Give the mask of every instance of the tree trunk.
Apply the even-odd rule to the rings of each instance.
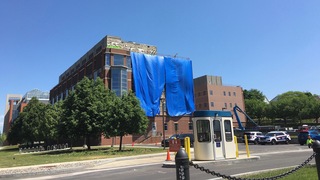
[[[123,150],[122,149],[122,137],[124,136],[120,135],[120,140],[119,147],[119,151]]]
[[[90,140],[90,136],[88,135],[86,139],[87,139],[87,144],[88,150],[91,150]]]
[[[287,118],[284,118],[284,124],[286,127],[287,123]]]

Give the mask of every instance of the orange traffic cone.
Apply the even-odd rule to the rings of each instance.
[[[170,151],[168,149],[167,152],[167,157],[166,161],[171,161],[170,155]]]

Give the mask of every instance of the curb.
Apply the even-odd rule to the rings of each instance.
[[[240,157],[236,159],[228,159],[216,160],[200,161],[193,160],[192,162],[195,164],[202,164],[206,163],[215,164],[222,164],[220,163],[228,164],[232,163],[230,164],[240,163],[246,161],[255,161],[260,159],[260,156],[253,156],[249,157]],[[164,161],[162,167],[167,168],[174,168],[175,166],[175,161]]]

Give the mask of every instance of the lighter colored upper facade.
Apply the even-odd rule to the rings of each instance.
[[[242,87],[238,86],[224,86],[222,82],[222,77],[218,76],[210,76],[206,75],[194,79],[194,86],[195,104],[196,110],[226,110],[232,112],[233,116],[234,127],[239,127],[234,114],[233,108],[236,106],[240,107],[245,112],[245,107],[244,100],[243,91]],[[245,125],[246,121],[245,115],[238,113],[238,114],[243,125]]]

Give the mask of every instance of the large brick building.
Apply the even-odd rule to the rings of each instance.
[[[245,112],[244,96],[242,87],[238,86],[224,86],[222,82],[222,77],[218,76],[210,76],[206,75],[194,79],[194,88],[195,102],[196,110],[224,110],[231,111],[233,115],[233,123],[234,127],[238,127],[238,124],[234,115],[233,107],[237,105],[241,109]],[[243,126],[245,126],[246,122],[246,118],[244,114],[238,112],[238,114]]]
[[[102,78],[104,83],[107,88],[115,92],[119,96],[124,92],[130,90],[134,91],[130,52],[138,52],[153,55],[157,54],[157,50],[156,46],[138,43],[130,41],[127,42],[118,37],[110,36],[106,36],[65,71],[60,75],[58,84],[50,90],[50,100],[52,104],[67,97],[69,92],[74,89],[75,84],[81,80],[85,76],[94,79],[98,77]],[[191,116],[171,117],[166,115],[165,108],[160,114],[154,117],[149,117],[149,127],[146,134],[142,136],[127,136],[123,138],[123,143],[141,142],[148,143],[156,143],[160,142],[163,136],[163,131],[167,137],[175,133],[188,133],[192,132]],[[102,145],[115,144],[119,144],[119,137],[115,137],[106,139],[102,137],[100,143]],[[166,99],[164,95],[162,99]],[[162,109],[162,103],[160,109]]]

